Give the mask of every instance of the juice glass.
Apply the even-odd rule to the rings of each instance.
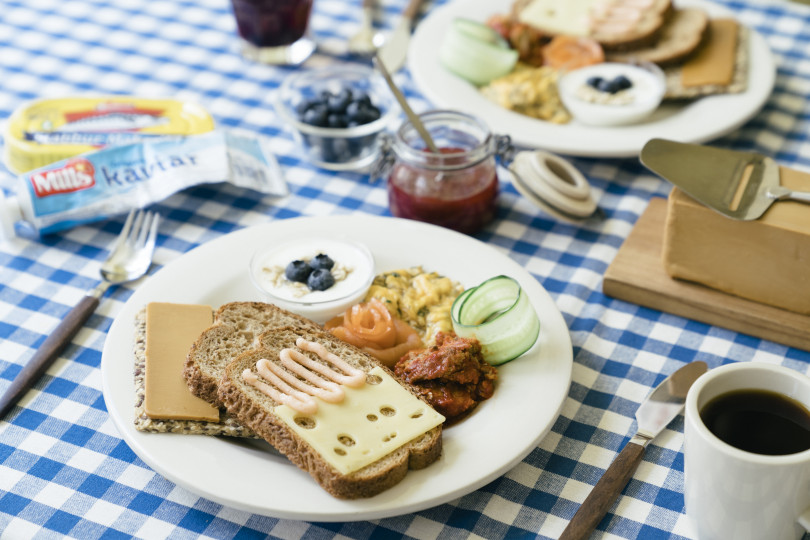
[[[420,114],[420,119],[438,147],[438,153],[428,149],[414,126],[408,120],[401,126],[393,138],[390,148],[394,155],[387,186],[390,212],[395,216],[427,222],[469,234],[476,232],[494,219],[497,207],[498,181],[495,157],[511,147],[508,137],[493,135],[485,124],[473,116],[454,111],[440,110]]]
[[[297,65],[304,61],[314,52],[316,45],[307,33],[313,0],[231,0],[233,10],[242,47],[242,55],[246,58],[263,63]]]

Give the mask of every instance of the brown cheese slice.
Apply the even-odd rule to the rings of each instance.
[[[670,194],[663,250],[663,260],[666,271],[672,277],[696,282],[734,295],[810,316],[810,204],[793,201],[776,201],[758,220],[744,221],[731,219],[701,204],[675,187]],[[810,174],[780,166],[780,184],[788,188],[799,191],[810,191]]]
[[[738,35],[738,23],[732,19],[712,19],[709,23],[706,43],[699,47],[695,54],[684,63],[681,70],[681,84],[686,87],[709,85],[728,85],[733,81]]]
[[[187,353],[199,335],[212,324],[213,318],[211,306],[164,303],[149,303],[146,309],[146,338],[145,393],[144,410],[146,415],[154,419],[192,420],[215,422],[219,422],[219,412],[218,408],[195,396],[189,391],[182,373]]]

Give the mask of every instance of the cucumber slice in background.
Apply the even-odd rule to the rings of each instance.
[[[457,18],[453,22],[440,47],[439,56],[440,61],[445,68],[475,85],[482,86],[497,78],[505,75],[512,71],[518,59],[518,52],[510,48],[509,44],[493,29],[481,23],[469,19]]]

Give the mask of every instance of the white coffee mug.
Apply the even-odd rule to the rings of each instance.
[[[765,455],[746,452],[724,442],[712,433],[701,420],[700,411],[713,398],[734,390],[751,389],[771,391],[790,397],[810,409],[810,378],[786,367],[755,362],[746,362],[725,365],[711,370],[699,378],[689,390],[685,405],[685,493],[686,513],[694,526],[699,540],[763,540],[798,539],[810,528],[810,450],[786,455]]]

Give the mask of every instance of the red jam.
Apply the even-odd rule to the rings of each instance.
[[[306,32],[313,0],[232,0],[232,4],[239,34],[245,40],[258,47],[275,47],[289,45],[299,40]]]
[[[423,164],[414,164],[399,160],[395,163],[388,180],[389,209],[394,216],[427,222],[469,234],[476,232],[491,221],[495,217],[498,188],[495,160],[491,157],[465,167],[465,162],[468,158],[463,148],[444,147],[439,149],[442,156],[430,155]],[[447,154],[461,154],[457,157],[443,157]]]

